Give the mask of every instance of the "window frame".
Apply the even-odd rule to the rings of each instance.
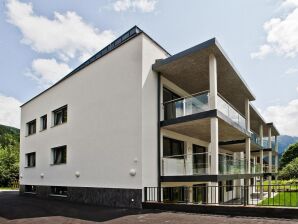
[[[67,123],[68,117],[68,105],[65,105],[61,107],[53,111],[52,110],[53,123],[53,127],[66,123]],[[59,114],[61,113],[61,120],[60,122],[60,117],[58,120],[57,115]]]
[[[47,118],[47,114],[46,114],[40,117],[40,131],[43,131],[47,129],[47,125],[48,121]]]
[[[25,157],[26,163],[25,169],[26,168],[31,168],[36,167],[36,152],[29,152],[31,153],[26,153],[25,155],[26,159]],[[34,165],[29,165],[29,161],[32,161],[30,160],[29,160],[29,156],[32,156],[30,155],[34,155]]]
[[[67,164],[67,145],[64,145],[60,146],[51,148],[51,156],[52,162],[51,160],[51,165],[58,165]],[[61,154],[62,152],[61,159],[59,160],[64,160],[59,162],[54,162],[57,160],[56,157],[55,153],[57,153],[56,150],[60,150],[63,149],[65,150],[65,155],[62,154],[64,154],[62,151]],[[65,159],[63,158],[64,156],[65,158]]]
[[[163,139],[163,157],[176,156],[178,156],[174,158],[178,159],[184,159],[185,147],[185,142],[183,141],[168,137],[164,136]],[[174,149],[173,145],[174,143],[179,145],[181,148],[181,153],[174,153]],[[165,154],[165,140],[168,140],[170,145],[169,153]]]
[[[36,119],[34,119],[26,123],[26,128],[27,128],[26,132],[26,136],[30,136],[31,135],[36,134]],[[34,124],[33,128],[32,133],[31,133],[30,129],[31,130],[30,126]]]

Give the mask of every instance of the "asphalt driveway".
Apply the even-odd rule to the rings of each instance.
[[[42,223],[46,224],[53,223],[58,224],[73,223],[77,224],[98,223],[116,224],[120,223],[129,224],[141,223],[148,224],[175,223],[192,224],[196,223],[205,224],[234,223],[245,224],[287,224],[298,223],[298,220],[273,219],[263,218],[234,217],[183,213],[165,212],[149,210],[119,209],[86,205],[52,200],[46,200],[29,197],[19,196],[17,192],[9,192],[0,192],[0,223],[6,224],[11,223],[26,223],[31,224]]]

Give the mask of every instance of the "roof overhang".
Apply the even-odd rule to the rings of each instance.
[[[218,84],[218,92],[243,114],[245,114],[245,110],[244,99],[255,100],[255,98],[251,91],[221,47],[215,38],[214,38],[188,49],[167,58],[158,60],[156,62],[153,66],[153,70],[162,74],[167,79],[171,81],[181,88],[191,94],[210,89],[209,88],[209,58],[210,54],[215,55],[217,62]]]

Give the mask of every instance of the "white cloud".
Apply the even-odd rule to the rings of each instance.
[[[28,45],[37,52],[42,53],[57,54],[60,59],[67,60],[79,57],[82,62],[84,60],[109,43],[114,39],[114,35],[112,31],[108,30],[101,31],[91,25],[86,23],[76,12],[69,11],[63,14],[54,11],[54,18],[50,19],[44,16],[38,15],[34,12],[33,7],[31,3],[24,3],[17,0],[8,0],[6,4],[8,21],[12,24],[19,28],[23,36],[22,43]]]
[[[271,106],[267,108],[266,109],[263,113],[263,114],[267,121],[273,121],[276,126],[280,132],[281,134],[285,134],[294,136],[298,136],[298,99],[291,100],[287,105],[283,105]]]
[[[293,74],[298,73],[298,68],[288,68],[290,69],[286,70],[285,74]]]
[[[251,53],[251,57],[254,58],[262,59],[271,52],[272,52],[272,50],[270,46],[266,44],[264,45],[263,45],[259,47],[259,51],[254,53]]]
[[[20,108],[21,102],[18,100],[12,97],[10,97],[0,94],[0,124],[11,126],[19,128],[20,126]]]
[[[295,57],[298,52],[298,0],[287,0],[282,2],[282,7],[284,8],[286,7],[292,9],[287,11],[285,17],[282,16],[271,19],[264,24],[264,29],[266,33],[266,43],[260,47],[258,52],[250,54],[252,58],[261,58],[270,53],[274,52],[280,55],[283,55],[287,57]]]
[[[113,9],[118,12],[124,11],[131,10],[135,11],[138,10],[142,12],[150,12],[154,11],[157,0],[117,0],[117,1],[113,3]]]
[[[298,0],[283,0],[282,4],[281,5],[282,8],[289,8],[298,7]]]
[[[67,64],[63,63],[59,63],[54,59],[35,59],[32,63],[31,70],[26,74],[36,80],[44,87],[46,87],[56,82],[71,71],[71,69]]]

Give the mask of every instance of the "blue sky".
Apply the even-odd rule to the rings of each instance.
[[[245,1],[233,0],[222,1],[214,0],[205,1],[199,0],[96,0],[75,1],[71,0],[33,0],[29,1],[13,0],[1,1],[0,24],[0,61],[1,65],[0,82],[0,123],[19,127],[19,111],[18,106],[43,90],[78,65],[85,59],[136,24],[166,49],[173,54],[211,38],[216,37],[257,98],[254,103],[268,121],[274,121],[283,134],[298,135],[298,13],[298,0],[249,0]]]

